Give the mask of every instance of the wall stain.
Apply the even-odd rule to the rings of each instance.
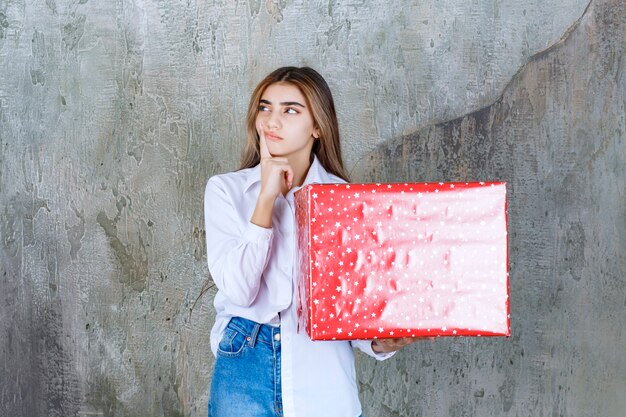
[[[248,2],[247,3],[250,11],[250,15],[253,17],[259,14],[261,8],[262,0],[248,0]]]
[[[7,280],[5,266],[11,275],[11,280],[3,285],[0,297],[3,304],[9,310],[1,309],[2,321],[11,320],[19,331],[5,333],[6,337],[0,338],[1,351],[9,353],[10,361],[5,362],[0,380],[0,393],[12,392],[11,398],[3,397],[0,415],[14,416],[73,416],[78,414],[79,405],[82,401],[81,386],[76,375],[76,364],[73,354],[75,350],[73,339],[64,326],[69,319],[63,315],[63,303],[64,299],[59,287],[58,254],[54,239],[43,239],[38,242],[40,247],[36,259],[24,254],[19,246],[16,254],[22,259],[16,258],[8,259],[4,257],[0,270],[4,271],[2,279]],[[41,283],[34,275],[23,269],[23,265],[33,261],[40,263],[47,271],[47,276]],[[18,210],[10,214],[19,217],[19,211],[24,209],[24,204],[14,204],[13,208]],[[5,311],[11,312],[6,316]]]
[[[560,261],[564,264],[561,266],[570,272],[572,278],[576,281],[580,281],[582,277],[583,269],[586,265],[585,248],[587,242],[583,225],[579,220],[574,222],[567,222],[565,234],[561,239],[562,241],[560,245],[563,249]]]
[[[72,204],[72,209],[79,221],[75,226],[69,226],[67,222],[65,226],[68,242],[69,240],[70,245],[70,255],[72,260],[77,260],[77,254],[81,247],[81,242],[84,236],[85,232],[85,221],[84,210],[79,211]]]
[[[45,67],[47,55],[45,40],[45,36],[42,32],[35,30],[32,41],[31,48],[33,59],[33,63],[31,69],[30,68],[31,81],[33,85],[45,85]]]
[[[62,38],[63,42],[69,50],[74,50],[78,45],[80,41],[84,34],[86,15],[78,15],[77,17],[73,18],[73,20],[63,26],[62,34]]]
[[[516,386],[516,379],[511,375],[507,372],[505,375],[504,380],[498,389],[502,403],[503,411],[505,412],[509,412],[513,406],[515,394]]]
[[[20,211],[21,207],[18,207],[16,200],[18,196],[14,196],[9,201],[9,203],[4,206],[4,214],[0,223],[0,237],[2,240],[4,255],[10,258],[16,258],[18,252],[21,248],[18,238],[18,232],[16,229],[16,222],[20,221],[21,214]]]
[[[34,371],[45,384],[40,387],[45,398],[45,415],[52,416],[70,416],[77,415],[81,400],[80,387],[75,372],[75,364],[72,355],[72,348],[66,349],[68,339],[63,329],[63,322],[61,297],[55,296],[39,310],[35,328],[37,339],[44,341],[35,349],[37,360]]]
[[[15,217],[11,218],[11,222],[6,223],[7,227],[11,229],[8,236],[15,236],[15,232],[12,226],[15,219],[21,222],[21,239],[22,247],[28,247],[35,244],[34,220],[40,210],[44,208],[47,212],[51,212],[46,199],[38,197],[38,188],[34,186],[32,192],[27,194],[26,196],[18,194],[11,199],[13,211]]]
[[[205,258],[206,252],[206,230],[202,228],[202,229],[198,227],[194,227],[193,233],[194,241],[194,257],[197,261],[201,261]]]
[[[346,22],[342,22],[334,25],[326,31],[327,41],[327,46],[331,46],[334,45],[338,48],[339,47],[338,40],[338,39],[340,32],[344,26],[344,24],[348,24],[347,20]]]
[[[284,19],[283,12],[291,1],[285,0],[266,0],[266,8],[271,17],[278,23],[279,23]]]
[[[106,376],[98,375],[89,385],[86,397],[86,402],[93,407],[96,413],[101,413],[105,417],[113,417],[119,415],[118,411],[118,407],[122,408],[117,398],[117,392],[115,388],[115,384]]]
[[[381,404],[382,413],[381,417],[404,417],[405,415],[400,413],[397,411],[384,404]]]
[[[57,15],[57,8],[56,1],[54,0],[45,0],[45,3],[46,5],[50,10],[53,14],[53,15]]]
[[[168,119],[168,115],[167,106],[162,96],[158,95],[155,100],[157,104],[158,110],[158,120],[160,125],[165,126],[167,123]]]
[[[133,134],[129,133],[126,143],[127,151],[127,155],[133,157],[137,163],[140,164],[142,160],[145,147],[145,143],[142,139],[138,138]]]
[[[0,39],[4,39],[5,37],[5,32],[9,25],[8,19],[4,13],[0,11]]]
[[[124,49],[124,59],[120,64],[122,65],[121,80],[118,86],[125,90],[123,96],[127,101],[132,111],[137,95],[143,94],[143,78],[144,56],[145,52],[144,45],[144,40],[142,34],[138,33],[132,28],[131,23],[120,28],[123,34],[120,47]]]
[[[149,271],[147,243],[143,241],[146,233],[147,225],[136,232],[137,244],[124,244],[118,236],[117,224],[120,219],[121,212],[126,206],[126,199],[121,196],[117,203],[118,215],[113,219],[109,219],[104,211],[100,211],[96,218],[97,223],[102,227],[109,241],[110,246],[122,269],[122,273],[119,278],[120,282],[128,285],[133,289],[140,292],[145,290]]]

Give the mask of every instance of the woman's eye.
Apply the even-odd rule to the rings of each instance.
[[[261,111],[267,111],[268,109],[268,107],[264,105],[259,105],[258,110]]]
[[[286,113],[291,114],[298,114],[298,111],[292,108],[287,108],[285,111]]]

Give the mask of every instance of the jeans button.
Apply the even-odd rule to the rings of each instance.
[[[276,333],[274,336],[274,340],[278,342],[279,340],[280,342],[281,337],[280,333]]]

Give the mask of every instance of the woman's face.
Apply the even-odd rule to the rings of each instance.
[[[272,156],[305,158],[309,158],[314,141],[314,137],[319,137],[319,132],[315,126],[311,111],[305,98],[299,89],[291,84],[279,82],[267,87],[263,93],[260,100],[256,122],[257,129],[262,128],[265,134],[267,145]]]

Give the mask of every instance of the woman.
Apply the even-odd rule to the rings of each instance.
[[[240,171],[214,176],[208,182],[205,193],[205,214],[208,266],[218,291],[215,298],[216,322],[211,333],[211,348],[216,357],[209,404],[209,417],[275,416],[356,417],[361,413],[352,348],[356,347],[378,359],[384,359],[414,340],[409,338],[368,341],[311,341],[301,328],[298,332],[296,307],[295,224],[293,193],[307,183],[335,183],[348,181],[342,161],[338,125],[332,95],[325,80],[311,68],[283,67],[273,72],[260,82],[252,95],[247,115],[247,140]]]

